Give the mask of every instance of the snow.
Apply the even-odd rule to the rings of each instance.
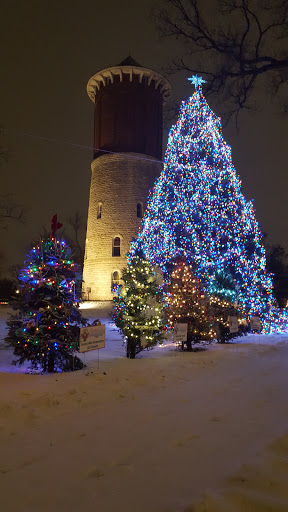
[[[235,344],[209,346],[208,350],[189,353],[176,351],[171,341],[151,351],[142,352],[136,360],[127,360],[122,339],[108,316],[109,306],[99,303],[83,312],[91,319],[99,318],[106,326],[106,349],[85,354],[87,369],[72,373],[47,375],[29,375],[10,365],[12,354],[0,344],[0,452],[1,510],[8,512],[89,511],[163,512],[283,512],[288,510],[288,416],[287,389],[288,335],[267,336],[255,335],[239,338]],[[9,308],[0,307],[0,340],[5,336],[5,322]]]

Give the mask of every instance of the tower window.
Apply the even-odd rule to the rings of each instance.
[[[117,270],[112,273],[112,285],[119,285],[120,281],[120,272]]]
[[[143,206],[141,202],[140,202],[138,203],[137,204],[137,218],[142,218],[143,216]]]
[[[115,237],[113,240],[113,245],[112,256],[120,256],[120,243],[121,245],[120,237]]]
[[[100,202],[99,201],[97,208],[97,219],[101,219],[102,215],[102,210],[103,204]]]

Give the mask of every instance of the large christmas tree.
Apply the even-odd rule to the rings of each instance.
[[[80,269],[72,260],[71,251],[65,241],[55,235],[45,238],[29,252],[24,266],[19,275],[19,293],[14,305],[16,312],[7,323],[9,327],[9,332],[5,340],[7,344],[13,347],[16,358],[13,364],[23,364],[26,360],[31,363],[32,368],[50,372],[59,370],[66,371],[82,368],[84,363],[74,354],[78,349],[79,329],[81,325],[86,325],[87,321],[80,313],[77,295],[77,275]]]
[[[228,273],[235,281],[238,293],[238,306],[244,316],[259,315],[265,323],[274,303],[271,278],[266,271],[266,258],[260,229],[255,216],[252,202],[247,202],[241,190],[241,184],[232,162],[231,149],[222,136],[220,119],[212,111],[204,98],[201,86],[204,81],[195,75],[190,81],[195,85],[194,95],[181,105],[178,121],[170,130],[163,171],[155,184],[138,237],[132,246],[130,255],[140,246],[146,258],[154,264],[158,264],[167,275],[169,263],[180,257],[188,263],[192,263],[201,282],[205,282],[207,294],[218,272]]]

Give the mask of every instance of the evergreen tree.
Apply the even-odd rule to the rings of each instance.
[[[167,324],[173,330],[175,323],[188,323],[187,342],[187,348],[189,352],[192,348],[192,343],[198,342],[202,340],[213,340],[215,333],[212,328],[212,319],[210,315],[209,305],[209,301],[205,292],[197,276],[193,274],[192,266],[178,259],[174,265],[167,286],[167,291],[165,296]]]
[[[216,272],[211,280],[208,292],[209,292],[210,302],[210,309],[213,319],[213,326],[216,333],[217,340],[223,343],[228,340],[243,334],[243,324],[239,325],[239,331],[236,333],[230,333],[229,324],[229,316],[239,317],[239,314],[237,308],[238,299],[237,286],[231,274],[223,272]]]
[[[195,75],[191,80],[196,89],[192,97],[182,104],[177,123],[170,130],[163,170],[153,189],[139,234],[130,251],[130,258],[140,245],[144,255],[152,264],[160,265],[166,277],[169,264],[179,256],[188,263],[192,263],[198,278],[205,284],[206,293],[216,272],[230,273],[238,286],[238,306],[245,316],[259,315],[268,327],[268,318],[275,303],[272,293],[272,281],[266,270],[266,258],[262,240],[262,235],[255,216],[252,202],[247,202],[241,190],[241,183],[232,164],[231,150],[222,136],[220,119],[212,112],[202,93],[201,85],[204,81]]]
[[[161,293],[160,288],[159,275],[149,262],[144,259],[140,254],[136,254],[130,261],[127,268],[123,269],[122,276],[122,280],[124,284],[119,286],[114,299],[114,309],[113,318],[117,327],[119,328],[126,339],[126,349],[127,357],[134,359],[136,355],[145,348],[150,348],[162,341],[163,319],[162,320],[163,307],[161,301]]]
[[[4,341],[14,348],[14,355],[18,357],[13,363],[21,365],[26,361],[30,362],[33,369],[41,368],[45,372],[53,372],[58,370],[69,371],[83,367],[82,361],[73,354],[80,348],[78,342],[80,325],[86,325],[87,321],[83,317],[79,309],[78,298],[80,291],[80,280],[79,268],[72,260],[70,247],[64,241],[55,236],[51,238],[49,236],[44,239],[29,252],[23,268],[19,274],[19,293],[15,299],[14,306],[15,312],[7,323],[10,331]]]

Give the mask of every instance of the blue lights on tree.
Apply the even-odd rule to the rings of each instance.
[[[5,339],[6,343],[13,347],[16,358],[14,364],[22,364],[26,361],[30,361],[32,369],[41,369],[45,372],[64,371],[69,371],[82,368],[84,363],[74,354],[79,348],[79,326],[84,325],[88,322],[81,314],[77,297],[81,287],[76,285],[81,283],[80,274],[80,269],[72,260],[70,247],[56,235],[45,238],[28,253],[25,265],[19,273],[18,294],[14,304],[15,312],[7,323],[9,327],[9,332]]]
[[[196,274],[205,284],[208,295],[215,282],[215,277],[221,273],[229,274],[236,283],[239,313],[248,319],[250,316],[259,315],[266,333],[271,329],[271,319],[275,314],[275,301],[273,296],[271,276],[266,272],[266,256],[262,241],[262,234],[256,219],[252,202],[246,200],[241,190],[241,182],[233,166],[230,147],[223,138],[220,118],[215,115],[204,98],[201,86],[206,81],[196,75],[189,80],[195,85],[195,93],[186,101],[182,102],[177,123],[170,129],[163,170],[149,198],[147,208],[138,237],[131,247],[129,259],[140,247],[145,257],[153,264],[160,266],[167,277],[169,273],[169,266],[179,257],[189,264],[193,264]]]

